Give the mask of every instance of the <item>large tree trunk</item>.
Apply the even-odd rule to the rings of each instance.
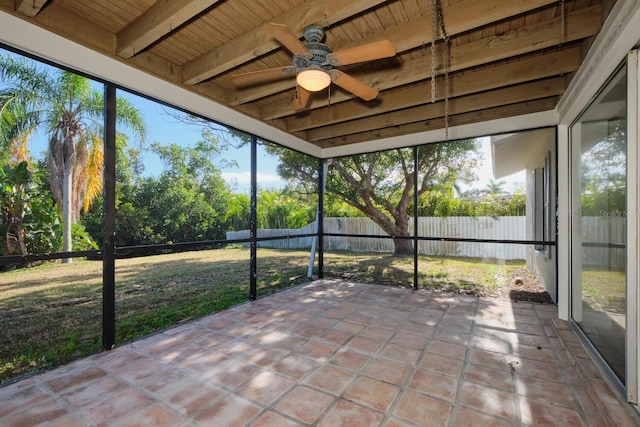
[[[375,221],[388,235],[402,237],[410,237],[409,230],[409,217],[401,214],[395,218],[395,222],[391,217],[380,215],[375,216]],[[399,239],[393,239],[394,245],[394,255],[409,255],[413,254],[413,241],[409,238],[403,238]]]
[[[394,239],[394,255],[413,255],[413,241],[410,239]]]
[[[73,171],[74,167],[73,160],[73,154],[66,152],[63,155],[64,167],[64,171],[62,191],[62,210],[63,232],[63,252],[68,252],[72,251],[72,225],[73,207],[72,203],[73,197]],[[64,263],[71,263],[73,258],[66,258],[61,261]],[[65,151],[68,149],[66,146]]]

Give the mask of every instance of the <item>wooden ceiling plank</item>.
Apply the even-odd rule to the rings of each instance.
[[[495,7],[495,0],[462,0],[454,6],[446,9],[445,21],[447,33],[451,36],[500,20],[508,18],[514,14],[523,13],[555,2],[552,0],[535,0],[524,2],[509,2],[499,8]],[[378,33],[373,37],[342,46],[338,49],[345,49],[381,39],[386,39],[392,42],[398,53],[410,50],[420,46],[431,44],[431,31],[425,31],[425,28],[430,28],[431,17],[430,12],[428,15],[415,17],[411,20],[400,24]],[[230,98],[229,103],[235,105],[257,99],[257,92],[244,91],[246,97],[242,100]],[[290,89],[294,85],[289,82],[281,82],[278,86],[279,90]],[[262,98],[276,92],[269,93],[258,87],[254,91],[260,91]],[[470,18],[469,9],[479,15]]]
[[[360,0],[356,1],[332,0],[318,0],[313,2],[306,2],[286,13],[265,22],[262,26],[233,39],[204,55],[185,64],[183,71],[184,84],[193,85],[222,73],[228,70],[274,50],[282,46],[264,29],[266,25],[272,22],[286,25],[297,35],[301,37],[304,28],[313,24],[328,26],[361,12],[376,6],[385,0]]]
[[[595,35],[600,27],[600,5],[579,10],[566,16],[566,29],[564,39],[560,31],[556,31],[561,22],[560,16],[547,22],[511,30],[511,31],[453,47],[451,51],[450,72],[500,60],[513,56],[528,53]],[[409,65],[402,63],[390,72],[384,71],[359,77],[366,83],[379,90],[387,89],[420,80],[429,77],[423,73],[414,74],[419,67],[430,72],[431,57],[428,55],[411,61]],[[295,81],[277,81],[249,88],[236,90],[230,93],[228,101],[230,105],[238,105],[289,89],[295,85]],[[286,116],[294,113],[285,102],[265,109],[269,114],[265,120]],[[436,61],[438,65],[437,74],[443,73],[442,63],[444,65],[443,48],[437,50],[439,56]],[[348,94],[341,98],[332,96],[332,104],[354,98]],[[327,102],[311,102],[309,109],[321,108]],[[420,63],[413,64],[414,60]]]
[[[108,55],[115,51],[115,38],[114,34],[93,25],[85,19],[60,6],[55,2],[51,2],[34,18],[37,23],[52,32],[66,38],[77,42],[89,48]],[[129,59],[131,66],[177,84],[181,82],[181,69],[165,59],[146,52]],[[219,103],[224,101],[224,89],[213,83],[200,91]]]
[[[526,12],[555,3],[555,0],[540,0],[503,2],[500,7],[496,7],[495,0],[463,0],[443,10],[445,28],[450,37]],[[431,17],[429,16],[415,18],[408,22],[386,30],[376,35],[377,38],[385,38],[391,41],[399,53],[408,50],[431,43],[431,31],[425,31],[425,27],[430,29]]]
[[[454,115],[469,112],[485,108],[491,108],[549,97],[562,94],[566,88],[566,79],[562,77],[554,77],[549,79],[541,80],[459,97],[449,100],[449,106],[448,115]],[[395,127],[415,122],[444,117],[444,100],[436,103],[430,103],[385,114],[376,115],[307,131],[307,140],[312,142],[389,127]]]
[[[553,110],[558,102],[559,96],[498,107],[465,113],[449,117],[449,126],[452,127],[498,119],[545,111]],[[322,148],[326,148],[371,141],[379,139],[428,131],[436,130],[444,128],[444,119],[441,118],[433,120],[426,120],[422,122],[414,123],[393,128],[378,129],[378,130],[326,140],[319,141],[315,144]]]
[[[102,53],[109,55],[113,53],[113,49],[115,45],[113,34],[101,28],[96,26],[55,2],[51,2],[47,7],[42,8],[38,14],[32,19],[36,24],[56,34]],[[1,9],[9,12],[13,12],[13,0],[1,1]],[[11,3],[11,8],[5,7],[5,3]]]
[[[483,69],[463,73],[452,76],[450,82],[450,99],[456,97],[526,82],[575,71],[580,65],[580,49],[578,45],[570,48],[539,56],[518,61],[501,64]],[[382,93],[376,102],[375,109],[372,104],[355,101],[346,102],[315,111],[313,115],[293,116],[287,119],[287,129],[291,132],[310,129],[365,117],[370,115],[393,111],[416,106],[430,102],[428,83],[426,81],[422,88],[413,86],[387,93]],[[436,90],[436,99],[441,101],[444,97],[444,85],[437,85]]]
[[[14,7],[15,11],[32,18],[36,16],[41,10],[47,2],[49,0],[15,0]]]
[[[190,85],[196,84],[271,51],[280,46],[264,33],[264,27],[234,39],[185,65],[183,73],[185,84]],[[447,9],[446,29],[450,35],[456,34],[509,17],[515,14],[523,13],[555,2],[557,0],[529,0],[525,2],[509,2],[497,9],[493,0],[464,0]],[[374,6],[383,2],[370,0],[366,1],[321,0],[309,5],[305,3],[286,15],[272,21],[288,25],[296,34],[301,35],[304,28],[312,24],[327,26]],[[431,33],[424,30],[426,22],[430,22],[430,17],[419,17],[378,34],[371,39],[361,40],[357,43],[340,47],[345,48],[385,38],[389,39],[399,53],[431,42]]]
[[[190,1],[178,0],[159,0],[145,12],[116,34],[116,56],[127,59],[132,57],[199,14],[217,3],[220,0],[194,0]]]

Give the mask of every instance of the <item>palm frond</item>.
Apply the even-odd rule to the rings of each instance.
[[[102,148],[103,142],[101,138],[96,134],[92,134],[92,148],[89,154],[86,171],[86,178],[87,176],[85,195],[84,193],[83,208],[86,214],[95,198],[101,194],[103,190],[104,153]]]
[[[146,126],[144,118],[140,112],[130,101],[120,96],[116,100],[116,120],[119,125],[127,128],[132,132],[138,143],[142,143],[146,140],[147,132]]]
[[[23,162],[30,162],[30,155],[28,147],[28,142],[30,141],[33,131],[33,129],[28,130],[28,131],[21,133],[19,137],[15,139],[13,144],[11,153],[12,161],[16,164]]]

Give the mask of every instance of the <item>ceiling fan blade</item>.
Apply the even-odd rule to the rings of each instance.
[[[310,97],[311,93],[309,91],[298,85],[296,88],[296,98],[294,98],[291,105],[292,109],[297,110],[301,110],[306,108],[309,102]]]
[[[376,90],[357,79],[346,74],[338,70],[332,70],[329,72],[332,77],[333,82],[337,85],[366,101],[372,100],[376,98],[379,92]]]
[[[328,54],[327,59],[333,66],[340,66],[384,58],[396,56],[396,50],[392,43],[387,40],[382,40],[380,41],[371,43],[351,48]]]
[[[243,86],[259,83],[270,80],[274,80],[283,77],[293,76],[296,70],[294,66],[284,66],[286,67],[281,67],[237,74],[231,76],[231,78],[236,85]]]
[[[289,51],[294,54],[308,54],[309,52],[305,45],[286,25],[282,24],[270,23],[265,26],[265,29],[285,47]]]

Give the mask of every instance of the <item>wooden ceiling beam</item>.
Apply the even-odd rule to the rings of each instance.
[[[445,22],[447,33],[452,36],[507,18],[513,15],[522,13],[556,2],[549,0],[535,0],[523,2],[508,2],[497,8],[494,0],[463,0],[445,10]],[[415,17],[409,21],[387,29],[378,33],[372,37],[334,49],[338,50],[352,47],[382,39],[390,40],[398,53],[404,52],[431,43],[431,31],[427,24],[432,21],[430,15]],[[237,105],[265,97],[295,87],[295,79],[291,79],[245,88],[238,88],[235,94],[231,94],[228,101],[230,105]],[[552,38],[557,39],[560,34],[560,17],[553,22],[559,27]],[[547,26],[545,35],[549,36],[549,30]],[[600,24],[598,19],[598,29]]]
[[[131,58],[142,51],[150,45],[175,30],[188,21],[217,3],[219,0],[159,0],[141,15],[116,34],[116,55],[125,59]]]
[[[15,11],[32,18],[36,16],[41,10],[47,2],[49,0],[14,0],[14,9]]]
[[[281,46],[264,28],[266,24],[273,22],[287,25],[295,34],[301,37],[304,28],[312,24],[324,26],[328,26],[383,3],[385,0],[359,0],[355,1],[333,0],[319,0],[311,2],[304,2],[287,13],[264,22],[262,26],[233,39],[213,50],[185,64],[183,68],[183,83],[187,85],[194,85],[220,74],[230,69],[247,62],[281,47]]]
[[[479,110],[467,113],[456,115],[449,118],[449,127],[452,127],[498,119],[545,111],[553,110],[557,104],[559,96],[492,108]],[[319,147],[326,148],[371,141],[379,139],[441,129],[445,127],[444,118],[432,119],[391,128],[380,129],[368,132],[320,141],[315,142]]]
[[[575,46],[542,55],[503,63],[472,71],[455,74],[450,77],[450,99],[461,96],[549,77],[574,71],[579,67],[581,58],[579,46]],[[287,129],[291,132],[301,131],[366,117],[375,114],[385,113],[425,104],[431,102],[430,91],[430,82],[425,80],[424,84],[420,86],[412,86],[387,93],[383,93],[374,103],[367,103],[354,100],[316,110],[311,114],[291,117],[287,119]],[[442,78],[436,88],[436,100],[444,99],[444,83]]]
[[[115,51],[115,35],[103,29],[92,24],[85,19],[71,11],[62,7],[54,1],[47,5],[33,20],[39,25],[54,33],[106,55],[113,55]],[[181,68],[176,66],[168,60],[148,52],[144,52],[129,59],[127,63],[133,67],[176,84],[181,83]],[[224,88],[212,82],[194,91],[202,94],[213,100],[223,103],[225,99]],[[10,11],[13,7],[13,0],[0,0],[0,10]],[[259,109],[253,107],[245,107],[243,111],[251,111],[253,116],[257,118]]]
[[[448,107],[448,115],[452,116],[477,110],[496,107],[560,95],[566,90],[566,79],[562,77],[553,77],[551,78],[492,90],[459,97],[449,100]],[[311,142],[371,131],[388,127],[394,127],[427,120],[444,117],[445,113],[444,101],[434,102],[385,114],[375,115],[360,119],[320,128],[308,130],[305,138]]]
[[[451,51],[450,71],[456,71],[505,59],[514,56],[526,54],[565,43],[569,43],[596,34],[600,26],[600,6],[594,6],[576,11],[566,16],[566,27],[564,39],[560,31],[554,31],[561,22],[561,16],[545,22],[521,27],[511,31],[455,46]],[[369,75],[360,79],[380,91],[416,82],[430,77],[431,56],[428,52],[426,56],[403,62],[396,67]],[[263,119],[267,120],[289,116],[296,113],[287,102],[276,102],[263,108],[265,112]],[[353,99],[353,95],[343,92],[332,93],[331,103],[334,104]],[[325,107],[327,102],[323,92],[317,99],[312,98],[307,110]],[[436,73],[440,75],[444,72],[442,64],[444,64],[443,49],[438,49],[437,66]]]
[[[112,55],[114,46],[114,39],[113,34],[100,27],[97,27],[68,9],[63,8],[60,4],[54,1],[42,8],[36,16],[27,20],[53,33],[70,40],[107,55]],[[0,10],[4,10],[8,13],[13,12],[14,0],[0,0]]]

